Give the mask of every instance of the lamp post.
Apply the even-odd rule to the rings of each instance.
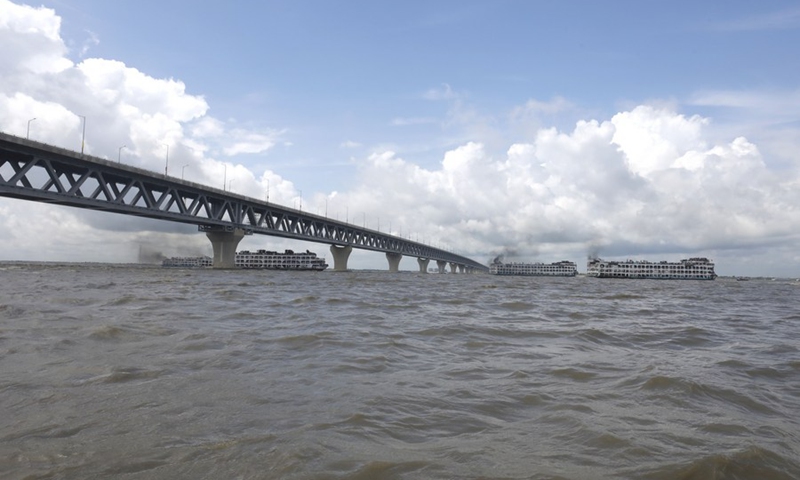
[[[36,117],[35,117],[27,121],[26,139],[29,139],[30,126],[31,122],[37,119]]]
[[[84,152],[85,139],[86,121],[86,117],[82,115],[77,115],[83,119],[83,130],[82,134],[81,151],[82,156]]]
[[[118,148],[118,163],[122,162],[121,161],[121,150],[124,148],[126,148],[126,145],[123,145]]]
[[[233,182],[236,179],[231,179],[228,183],[228,191],[232,191],[231,188],[231,186]]]
[[[166,148],[166,153],[165,172],[165,176],[168,176],[168,172],[169,154],[169,145],[167,144],[161,144],[164,145]]]
[[[300,195],[299,204],[299,210],[302,211],[302,190],[299,190]]]
[[[181,178],[183,181],[184,177],[184,172],[185,168],[189,166],[189,164],[186,164],[182,166],[181,173]]]
[[[227,190],[226,189],[227,183],[227,164],[224,164],[224,168],[223,187],[223,191]]]

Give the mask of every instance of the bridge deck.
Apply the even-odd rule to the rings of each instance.
[[[197,225],[200,230],[222,229],[227,230],[241,229],[246,232],[411,256],[452,263],[485,271],[489,268],[466,257],[399,237],[221,190],[161,174],[17,137],[0,132],[0,196],[145,217]]]

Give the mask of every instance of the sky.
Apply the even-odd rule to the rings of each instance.
[[[700,256],[714,260],[719,275],[800,277],[800,18],[797,1],[655,2],[632,1],[436,0],[395,2],[302,0],[247,1],[131,0],[39,0],[34,3],[0,0],[0,131],[79,151],[85,122],[85,153],[161,172],[168,162],[171,175],[417,240],[487,263],[497,256],[520,262],[575,261],[584,272],[586,258],[669,260]],[[0,260],[135,262],[142,257],[210,254],[210,242],[192,226],[0,198]],[[310,249],[331,260],[328,246],[256,235],[244,238],[239,249]],[[383,254],[354,250],[349,267],[389,269]],[[401,270],[417,270],[417,261],[405,258]]]

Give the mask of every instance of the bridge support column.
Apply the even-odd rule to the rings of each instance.
[[[445,273],[445,269],[447,262],[443,261],[437,261],[438,273],[443,274]]]
[[[419,265],[420,271],[420,273],[427,273],[427,270],[430,259],[426,258],[418,258],[417,261]]]
[[[403,256],[400,253],[388,252],[385,254],[389,264],[389,272],[399,272],[399,264]]]
[[[241,229],[235,229],[231,230],[215,230],[207,231],[206,234],[212,244],[213,252],[213,261],[212,266],[216,269],[230,269],[235,268],[235,258],[237,245],[245,235],[245,231]]]
[[[352,251],[352,246],[345,246],[331,245],[330,250],[333,258],[334,264],[333,271],[341,272],[342,271],[347,271],[347,262],[350,255]]]
[[[465,268],[467,268],[463,265],[458,265],[459,274],[460,273],[465,273]]]
[[[459,272],[457,270],[458,265],[456,263],[452,262],[450,264],[450,272],[454,274]]]

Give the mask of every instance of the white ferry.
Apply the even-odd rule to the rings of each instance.
[[[566,261],[562,261],[548,264],[542,263],[503,263],[495,260],[490,266],[490,273],[494,275],[533,276],[575,276],[577,273],[577,266],[574,262]]]
[[[653,262],[641,260],[607,261],[597,258],[588,259],[586,277],[608,278],[653,279],[709,280],[714,280],[717,276],[714,271],[714,263],[703,257],[697,257],[682,260],[678,262],[669,262],[665,261]]]
[[[288,249],[283,253],[264,250],[253,252],[244,250],[237,253],[235,257],[235,266],[239,268],[250,269],[295,270],[302,270],[321,271],[329,267],[324,258],[318,258],[316,254],[309,251],[298,253]],[[162,260],[162,267],[200,268],[212,266],[214,260],[206,255],[198,257],[173,257]]]
[[[329,266],[326,262],[324,258],[318,258],[316,254],[310,251],[296,253],[291,250],[286,250],[282,253],[260,249],[255,252],[251,252],[246,250],[237,252],[235,259],[235,265],[240,268],[251,269],[301,270],[323,271]]]
[[[162,267],[168,267],[193,268],[211,267],[213,263],[212,258],[207,256],[201,256],[199,257],[175,257],[167,258],[162,261]]]

